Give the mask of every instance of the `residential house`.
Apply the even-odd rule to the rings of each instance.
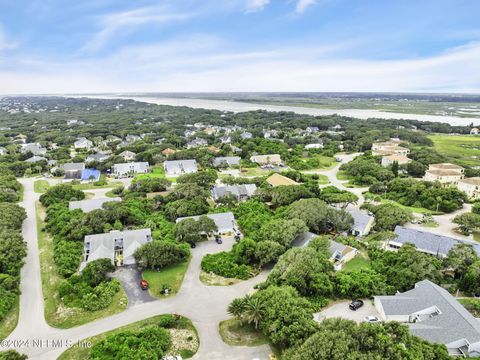
[[[84,163],[64,163],[66,164],[62,164],[58,167],[65,175],[65,179],[67,180],[80,179],[82,171],[86,168]]]
[[[74,148],[77,149],[84,149],[88,150],[92,148],[93,146],[93,142],[85,138],[81,138],[74,142]]]
[[[45,155],[47,151],[47,149],[43,147],[38,143],[28,143],[26,144],[22,144],[20,150],[21,153],[27,153],[29,152],[33,154],[34,155],[39,155],[37,156]]]
[[[170,148],[165,148],[167,149],[162,150],[162,154],[166,156],[172,155],[175,154],[176,151]]]
[[[102,209],[104,204],[108,202],[118,202],[122,200],[121,198],[117,197],[113,198],[107,198],[93,199],[89,199],[77,201],[70,201],[69,204],[69,209],[72,210],[79,209],[83,211],[84,213],[88,213],[94,210],[101,209]]]
[[[479,128],[472,128],[470,132],[470,134],[475,135],[476,135],[480,134],[480,132]]]
[[[244,151],[242,149],[233,145],[230,145],[231,151],[238,154],[240,154]]]
[[[476,318],[459,303],[448,291],[428,280],[424,280],[416,283],[414,288],[408,291],[389,296],[374,296],[375,307],[383,321],[397,321],[406,324],[412,334],[432,343],[443,344],[447,347],[450,356],[467,357],[480,357],[480,321]]]
[[[128,151],[124,151],[118,155],[122,157],[123,157],[125,161],[130,161],[135,160],[136,154],[136,153],[126,150]]]
[[[230,236],[239,232],[233,213],[231,212],[222,213],[202,215],[207,217],[211,219],[216,223],[217,229],[216,233],[220,235],[225,235]],[[200,216],[191,216],[189,217],[181,217],[176,220],[176,224],[186,219],[193,219],[197,221]]]
[[[208,127],[204,129],[203,132],[208,135],[213,135],[217,132],[217,128],[213,127]]]
[[[232,156],[228,157],[218,157],[213,159],[213,166],[218,167],[225,167],[240,166],[240,162],[241,158],[237,156]]]
[[[330,256],[330,260],[334,265],[334,269],[338,271],[349,261],[353,259],[358,253],[357,249],[353,247],[336,242],[337,241],[330,240],[330,247],[329,252]],[[317,237],[318,235],[310,232],[306,232],[299,235],[295,238],[292,244],[292,247],[306,247],[314,237]]]
[[[42,161],[46,161],[48,160],[44,157],[40,156],[38,156],[35,155],[25,160],[25,162],[32,163],[40,162]]]
[[[272,187],[282,186],[295,185],[299,185],[299,183],[285,176],[275,173],[266,179],[266,182]]]
[[[216,186],[211,190],[214,201],[217,201],[223,197],[229,195],[234,195],[237,199],[239,201],[245,200],[253,196],[257,188],[255,184],[245,184],[243,185],[224,185]]]
[[[147,243],[152,241],[151,230],[147,228],[145,229],[118,231],[114,230],[103,234],[87,235],[84,239],[84,250],[83,261],[80,267],[82,270],[88,262],[104,258],[108,259],[117,266],[128,265],[134,265],[135,263],[134,253],[138,248]]]
[[[136,174],[148,173],[150,169],[148,162],[132,162],[128,163],[124,163],[114,164],[112,170],[113,175],[120,178],[125,177],[130,177]]]
[[[372,155],[377,156],[399,155],[403,156],[407,156],[410,151],[408,148],[402,147],[399,145],[403,142],[399,139],[391,139],[388,141],[372,143]]]
[[[364,236],[368,235],[374,224],[375,218],[367,213],[366,211],[355,208],[347,208],[346,211],[352,216],[354,221],[351,231],[354,236]]]
[[[313,143],[305,145],[305,149],[307,150],[312,149],[323,149],[324,146],[322,142],[316,142],[318,143]]]
[[[200,138],[196,138],[186,144],[186,146],[188,149],[193,148],[207,146],[208,144],[208,142],[204,139]]]
[[[405,156],[401,155],[388,155],[382,157],[381,165],[385,167],[387,167],[391,165],[395,162],[396,162],[400,165],[403,165],[408,163],[412,160]]]
[[[125,141],[129,144],[142,140],[141,136],[137,135],[128,135],[125,137]]]
[[[396,226],[394,232],[397,236],[395,238],[384,242],[383,247],[387,250],[396,251],[405,244],[408,243],[415,245],[417,251],[421,252],[441,258],[445,258],[447,255],[450,249],[459,244],[471,244],[476,253],[480,256],[480,244],[472,243],[462,240],[442,235],[438,235],[430,232],[408,228],[401,226]]]
[[[224,144],[230,144],[232,141],[231,137],[227,135],[226,135],[222,137],[221,136],[220,141]]]
[[[444,184],[456,184],[464,178],[464,168],[460,166],[454,164],[448,163],[441,163],[439,164],[431,164],[425,174],[423,179],[427,181],[438,181]]]
[[[465,192],[470,199],[475,199],[480,198],[480,177],[473,177],[471,178],[466,178],[462,180],[460,180],[457,184],[458,189]]]
[[[107,160],[110,156],[110,155],[102,153],[95,153],[97,154],[92,154],[88,155],[85,161],[86,163],[97,162],[101,163]]]
[[[240,135],[242,139],[251,139],[253,136],[253,134],[249,132],[242,132]]]
[[[315,126],[310,126],[306,128],[306,132],[310,134],[311,134],[319,132],[319,128]]]
[[[198,169],[197,170],[197,165],[196,160],[177,160],[173,161],[164,161],[163,165],[166,175],[170,177],[176,177],[185,174],[196,173]]]
[[[8,154],[7,150],[6,149],[6,148],[0,146],[0,156],[3,156]]]
[[[259,165],[280,165],[282,164],[282,160],[279,154],[270,154],[268,155],[255,155],[250,157],[250,161]]]

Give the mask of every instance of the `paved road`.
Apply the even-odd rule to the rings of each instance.
[[[167,313],[178,313],[191,319],[198,331],[200,339],[200,347],[193,360],[222,360],[226,359],[237,360],[267,359],[270,350],[267,345],[256,347],[232,347],[222,342],[218,332],[218,322],[230,317],[226,311],[228,305],[234,298],[243,296],[253,290],[253,286],[266,278],[267,273],[263,272],[255,278],[228,287],[204,286],[199,279],[201,260],[205,254],[229,250],[233,245],[233,240],[227,241],[220,245],[213,242],[201,243],[196,249],[192,249],[192,259],[179,292],[176,296],[166,299],[137,304],[118,314],[77,327],[65,330],[50,327],[45,322],[43,309],[44,305],[41,284],[39,255],[35,217],[35,202],[38,197],[33,190],[34,179],[20,179],[25,188],[25,199],[22,205],[27,211],[28,216],[23,225],[23,234],[28,245],[28,253],[25,265],[22,270],[19,324],[7,340],[21,341],[26,339],[42,341],[42,346],[36,346],[31,342],[26,346],[14,346],[18,351],[26,354],[32,359],[55,359],[66,349],[57,341],[74,342],[156,315]]]

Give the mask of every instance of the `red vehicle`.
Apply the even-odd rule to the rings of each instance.
[[[148,282],[144,279],[143,278],[140,282],[141,289],[144,290],[148,290],[149,286]]]

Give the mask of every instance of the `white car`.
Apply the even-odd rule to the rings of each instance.
[[[379,323],[380,321],[378,317],[374,316],[366,316],[365,319],[366,322],[371,323]]]

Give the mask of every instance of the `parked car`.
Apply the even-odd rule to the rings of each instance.
[[[189,243],[190,247],[192,248],[196,248],[196,244],[194,242],[190,242],[192,243]]]
[[[149,286],[148,282],[144,279],[143,278],[140,282],[140,286],[142,290],[148,290]]]
[[[215,240],[217,244],[222,244],[223,242],[221,238],[222,237],[217,236],[216,235]]]
[[[365,321],[371,323],[379,323],[380,321],[380,319],[378,317],[370,315],[365,317]]]
[[[364,305],[364,302],[361,300],[356,299],[358,300],[354,300],[349,304],[349,308],[354,311],[358,310],[360,308]]]

